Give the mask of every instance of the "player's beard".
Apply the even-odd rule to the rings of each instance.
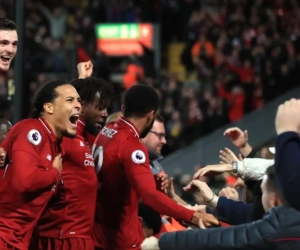
[[[100,132],[103,127],[103,124],[101,124],[102,126],[102,128],[98,127],[93,123],[88,121],[86,121],[85,128],[85,130],[89,133],[94,136],[97,136],[99,132]]]
[[[155,120],[153,117],[153,120],[141,131],[140,136],[141,139],[146,137],[148,133],[149,133],[153,126]]]
[[[76,132],[75,134],[71,134],[67,131],[63,131],[62,134],[63,137],[72,138],[76,138]]]

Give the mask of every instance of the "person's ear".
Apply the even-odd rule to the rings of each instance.
[[[272,208],[273,207],[278,206],[278,200],[276,194],[272,192],[271,194],[270,192],[269,198],[269,202]]]
[[[45,103],[43,106],[45,112],[49,114],[53,114],[54,110],[54,107],[52,103]]]
[[[154,114],[155,114],[153,110],[151,111],[147,114],[147,123],[150,123],[154,118]]]
[[[274,205],[277,206],[281,206],[282,204],[281,200],[280,199],[277,195],[278,194],[274,194]]]

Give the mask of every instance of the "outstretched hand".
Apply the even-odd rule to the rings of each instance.
[[[240,128],[236,127],[232,127],[234,128],[230,128],[224,131],[224,136],[226,136],[230,139],[234,146],[240,149],[241,148],[245,146],[248,142],[248,132],[247,130],[243,131]]]

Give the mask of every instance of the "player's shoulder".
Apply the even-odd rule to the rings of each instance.
[[[27,139],[31,144],[35,145],[39,145],[42,141],[43,137],[47,136],[46,135],[45,130],[42,123],[37,119],[32,119],[28,118],[30,119],[25,119],[15,124],[9,134],[11,137],[15,137],[18,135]]]
[[[38,119],[29,118],[20,121],[13,126],[14,127],[18,128],[22,128],[24,130],[37,129],[41,130],[41,132],[45,130],[44,127],[46,127],[46,125],[42,125],[44,124]]]
[[[120,133],[122,137],[122,139],[126,141],[139,142],[139,135],[137,131],[134,126],[125,120],[121,120],[117,122],[116,122],[114,126]]]
[[[132,124],[125,120],[122,120],[120,123],[120,124],[123,128],[126,139],[135,141],[139,141],[139,134],[136,129]]]
[[[123,127],[118,125],[118,123],[117,122],[113,122],[104,126],[94,141],[96,144],[102,142],[106,140],[110,140],[109,141],[112,139],[114,143],[116,143],[123,140],[123,139],[126,135],[126,132],[125,132]]]
[[[119,146],[121,150],[125,150],[129,149],[136,148],[140,150],[145,151],[147,150],[144,144],[141,143],[139,137],[138,137],[131,133],[127,131],[120,137],[119,142]]]
[[[147,161],[148,157],[148,151],[146,147],[143,143],[142,144],[138,138],[137,140],[129,137],[130,140],[123,140],[121,149],[125,155],[129,156],[130,155],[133,162],[137,164],[141,164]]]
[[[120,146],[124,148],[124,149],[133,148],[138,148],[138,149],[146,152],[147,150],[145,146],[140,140],[139,135],[135,127],[125,120],[122,122],[120,122],[118,123],[120,127],[121,133]]]
[[[137,164],[141,164],[146,162],[148,158],[148,153],[146,147],[143,145],[137,145],[137,147],[131,147],[131,151],[130,149],[131,154],[131,158],[133,162]]]
[[[120,119],[116,121],[109,124],[106,126],[113,130],[117,131],[118,134],[124,138],[129,138],[133,139],[134,137],[137,141],[139,139],[139,135],[135,128],[131,123],[126,120],[122,118],[120,118]]]

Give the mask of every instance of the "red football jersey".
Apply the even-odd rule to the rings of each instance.
[[[97,138],[93,147],[93,154],[95,161],[98,174],[99,187],[97,199],[97,206],[95,218],[96,222],[94,230],[95,245],[107,249],[118,250],[133,249],[131,248],[139,249],[144,238],[141,223],[138,214],[138,204],[141,198],[144,203],[159,212],[183,220],[190,221],[194,212],[184,208],[170,199],[164,194],[156,190],[156,185],[150,169],[149,161],[146,147],[140,142],[137,130],[130,122],[121,117],[117,122],[111,123],[102,129]]]
[[[52,198],[38,223],[38,234],[43,237],[58,238],[91,238],[94,221],[94,217],[96,204],[97,189],[98,183],[94,165],[94,160],[90,149],[86,143],[86,135],[84,130],[85,124],[82,119],[77,122],[77,135],[75,139],[65,138],[64,137],[61,145],[64,152],[63,163],[62,180],[58,187],[57,194]]]
[[[97,137],[93,135],[87,132],[86,131],[85,136],[86,142],[89,147],[91,148],[93,145],[96,138]]]
[[[18,249],[27,249],[30,238],[26,233],[31,232],[37,221],[56,189],[56,185],[60,179],[60,175],[57,169],[52,169],[52,164],[53,160],[60,151],[56,136],[44,119],[41,118],[37,119],[26,119],[16,124],[9,133],[1,145],[6,151],[9,162],[4,170],[0,187],[0,237],[9,244]]]

